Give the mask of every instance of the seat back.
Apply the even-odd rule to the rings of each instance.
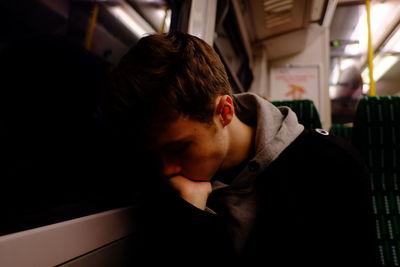
[[[330,134],[338,136],[349,142],[351,142],[352,134],[352,126],[348,126],[341,124],[332,124],[332,125],[329,131],[330,133]]]
[[[304,99],[300,100],[293,100],[275,101],[271,101],[271,103],[278,107],[281,106],[287,106],[293,110],[296,114],[300,123],[303,124],[306,129],[309,129],[322,128],[320,119],[319,114],[312,100]]]
[[[360,151],[364,157],[370,171],[370,178],[372,191],[373,205],[376,220],[377,248],[381,261],[381,266],[400,266],[400,193],[399,189],[400,185],[400,96],[365,96],[360,101],[357,108],[353,129],[352,138],[352,142]]]

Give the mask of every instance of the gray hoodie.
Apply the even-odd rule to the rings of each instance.
[[[243,122],[256,128],[254,154],[246,161],[232,171],[221,176],[215,176],[212,182],[213,190],[208,201],[207,206],[209,211],[221,214],[226,222],[228,232],[238,253],[240,253],[248,237],[253,224],[255,215],[258,207],[256,201],[254,186],[254,182],[257,176],[264,171],[271,162],[275,160],[284,149],[295,140],[304,129],[303,125],[299,124],[295,113],[287,107],[276,107],[266,100],[252,93],[243,93],[234,95],[236,106],[236,115]]]

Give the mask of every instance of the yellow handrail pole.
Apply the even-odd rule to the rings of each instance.
[[[168,7],[165,7],[164,10],[165,13],[164,14],[163,22],[162,23],[159,33],[163,33],[165,29],[167,16],[168,16]]]
[[[93,7],[89,21],[87,30],[84,43],[84,47],[88,50],[91,50],[92,46],[93,35],[95,26],[97,21],[97,18],[99,10],[99,4],[97,3],[95,3]]]
[[[374,77],[373,76],[374,69],[373,67],[373,63],[374,53],[372,43],[372,38],[371,23],[371,19],[370,14],[371,16],[370,7],[371,7],[370,0],[366,0],[367,21],[368,31],[368,66],[369,70],[370,88],[369,95],[371,96],[375,96],[376,94]]]

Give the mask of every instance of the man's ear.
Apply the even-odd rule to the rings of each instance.
[[[229,125],[232,120],[234,115],[234,106],[232,98],[228,95],[224,95],[217,98],[216,114],[221,122],[223,126]]]

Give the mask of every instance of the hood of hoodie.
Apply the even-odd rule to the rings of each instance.
[[[244,190],[247,185],[252,182],[252,178],[256,177],[259,173],[263,172],[268,165],[277,158],[282,151],[297,138],[304,129],[303,125],[299,124],[296,114],[289,107],[276,107],[267,100],[252,93],[243,93],[234,95],[234,99],[236,106],[236,115],[242,122],[255,128],[255,143],[254,154],[247,162],[243,163],[242,169],[237,171],[231,179],[232,183],[226,184],[220,182],[217,176],[213,182],[213,190],[217,190],[223,187],[231,186],[239,190]]]
[[[234,99],[236,106],[236,115],[243,122],[250,126],[255,127],[255,143],[254,154],[245,162],[241,164],[231,172],[223,174],[217,175],[212,182],[213,190],[207,204],[212,211],[218,214],[222,214],[226,222],[228,233],[231,237],[235,248],[239,254],[249,235],[258,207],[253,186],[255,180],[268,166],[272,162],[278,157],[281,152],[299,136],[304,129],[303,125],[299,124],[295,113],[287,107],[276,107],[268,101],[252,93],[243,93],[234,95]],[[222,175],[228,175],[232,176],[227,179]],[[226,180],[231,182],[221,182]]]

